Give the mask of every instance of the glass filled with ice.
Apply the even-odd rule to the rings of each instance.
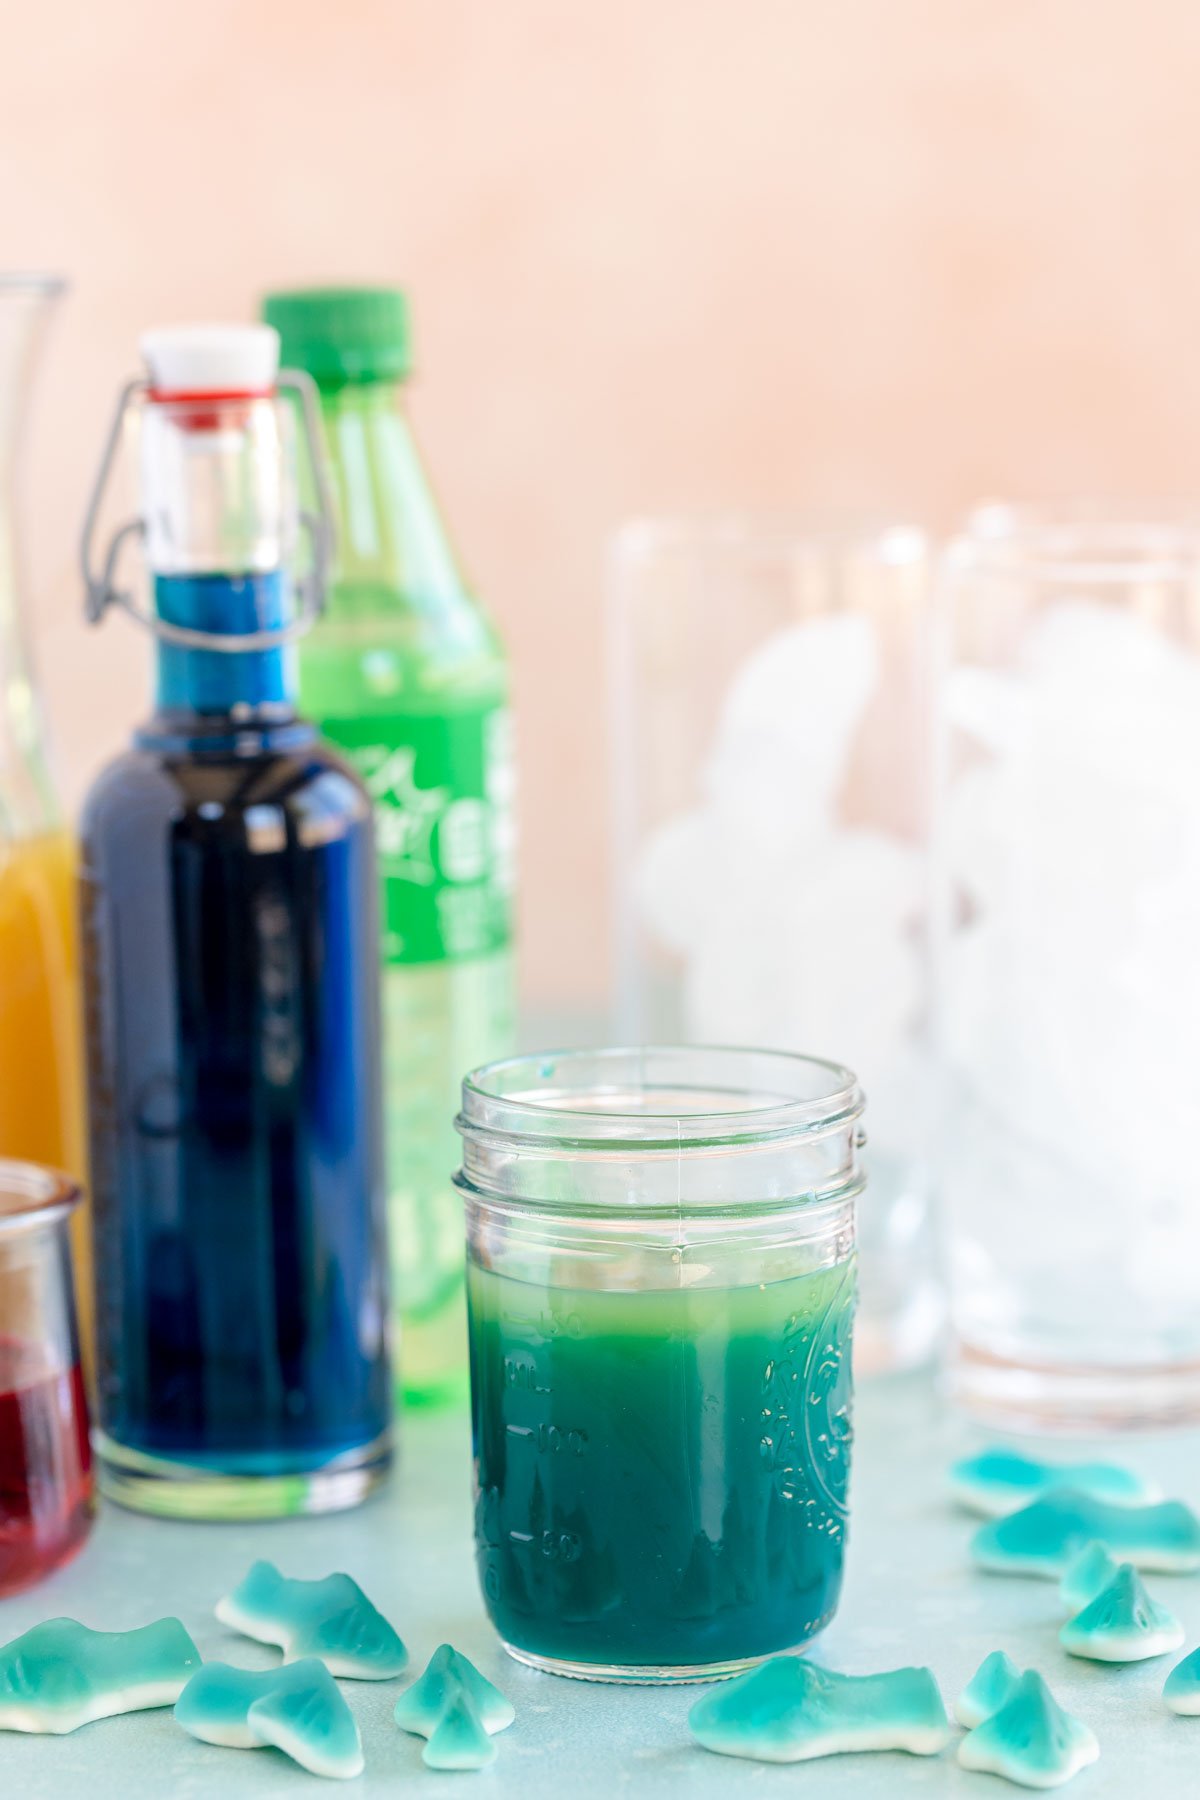
[[[616,1008],[614,1033],[621,1041],[723,1043],[828,1053],[854,1068],[871,1098],[870,1206],[861,1222],[855,1355],[858,1374],[919,1364],[930,1356],[943,1316],[929,1229],[927,850],[928,796],[928,552],[914,527],[766,517],[635,520],[618,532],[611,549],[609,594]]]
[[[1003,1422],[1058,1428],[1151,1424],[1200,1415],[1200,1321],[1195,1280],[1200,1234],[1193,1156],[1200,1120],[1200,513],[1163,509],[1144,514],[1084,504],[1045,512],[989,505],[947,552],[938,612],[935,994],[941,1078],[940,1187],[950,1281],[953,1385],[967,1404]]]

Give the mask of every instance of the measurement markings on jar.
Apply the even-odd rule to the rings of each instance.
[[[504,1360],[504,1372],[505,1384],[509,1388],[542,1395],[549,1395],[552,1391],[550,1384],[539,1380],[541,1372],[532,1359],[507,1356]]]
[[[536,1321],[536,1328],[542,1337],[548,1341],[564,1337],[579,1341],[585,1334],[585,1325],[580,1315],[575,1312],[563,1313],[541,1310]]]

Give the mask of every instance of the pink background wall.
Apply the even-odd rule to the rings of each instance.
[[[46,362],[27,484],[31,596],[68,793],[74,796],[144,704],[145,647],[121,622],[90,638],[79,622],[75,556],[81,506],[113,395],[145,323],[248,313],[263,286],[297,280],[400,279],[414,295],[420,368],[413,413],[469,562],[515,653],[523,751],[524,989],[533,1004],[598,1003],[605,980],[605,772],[600,659],[604,536],[629,512],[715,505],[898,507],[941,525],[982,493],[1200,491],[1200,8],[1191,0],[484,0],[347,0],[319,6],[291,0],[44,0],[7,3],[0,85],[0,210],[4,264],[62,268],[74,281]]]

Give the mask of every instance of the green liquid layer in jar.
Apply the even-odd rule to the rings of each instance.
[[[832,1616],[841,1587],[851,1431],[850,1347],[855,1265],[847,1263],[754,1287],[622,1291],[568,1290],[528,1284],[471,1265],[468,1278],[477,1490],[476,1541],[481,1584],[493,1622],[506,1644],[535,1658],[613,1668],[668,1669],[742,1662],[791,1648],[812,1637]]]

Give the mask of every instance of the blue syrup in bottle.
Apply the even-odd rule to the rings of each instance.
[[[260,639],[243,653],[169,640],[158,645],[158,708],[91,789],[82,824],[82,903],[96,1268],[100,1484],[112,1497],[145,1510],[200,1516],[271,1514],[354,1503],[389,1463],[391,1402],[380,1098],[377,884],[369,800],[357,776],[294,712],[293,652]],[[246,535],[246,482],[219,482],[242,510],[224,524],[180,503],[158,568],[150,496],[147,533],[158,621],[231,639],[288,626],[295,610],[286,568],[175,570],[183,523],[218,540],[188,547],[188,561],[233,554]],[[170,421],[194,466],[238,456],[238,427],[274,397],[221,395],[219,420],[177,401]],[[160,478],[143,453],[143,488]]]

